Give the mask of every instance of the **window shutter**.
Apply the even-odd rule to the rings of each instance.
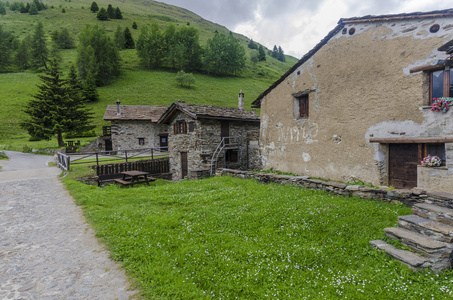
[[[175,122],[173,128],[174,126],[174,134],[177,134],[177,128],[178,130],[177,126],[177,122]]]
[[[187,129],[186,122],[184,121],[182,121],[183,128],[183,132],[184,134],[187,133]]]
[[[309,114],[308,107],[309,109],[308,103],[309,105],[308,99],[308,95],[304,95],[299,98],[299,109],[300,117],[303,118],[308,118]]]

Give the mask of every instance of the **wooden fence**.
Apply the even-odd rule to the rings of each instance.
[[[170,173],[169,158],[167,157],[150,160],[142,160],[130,162],[111,164],[105,164],[94,166],[92,167],[96,169],[97,176],[104,175],[118,174],[124,171],[129,171],[133,170],[149,172],[152,174],[161,173]]]

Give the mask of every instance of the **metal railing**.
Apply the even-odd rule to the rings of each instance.
[[[212,176],[217,168],[217,164],[218,158],[220,154],[224,149],[226,147],[234,147],[239,145],[239,140],[240,138],[236,136],[231,136],[227,137],[222,137],[222,139],[218,145],[217,146],[212,156],[211,161],[210,175]]]

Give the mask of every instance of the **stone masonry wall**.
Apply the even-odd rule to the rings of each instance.
[[[221,140],[221,124],[220,120],[204,119],[195,120],[182,112],[173,117],[173,121],[168,128],[169,140],[170,169],[173,174],[173,180],[182,180],[181,165],[181,152],[187,152],[188,162],[188,179],[195,179],[208,174],[206,170],[210,168],[211,157]],[[238,151],[238,163],[227,163],[227,167],[239,169],[246,169],[248,161],[247,152],[247,141],[252,136],[257,136],[259,132],[259,122],[246,122],[230,121],[230,125],[229,130],[230,136],[237,136],[241,137],[241,141]],[[187,123],[187,134],[174,134],[173,127],[174,122],[183,120]],[[195,131],[189,132],[189,122],[195,122]],[[223,166],[223,155],[219,162],[219,166]]]
[[[270,183],[294,185],[304,188],[323,190],[333,194],[349,197],[359,197],[365,199],[373,199],[385,201],[399,201],[407,205],[412,206],[417,203],[433,203],[444,207],[453,208],[453,193],[433,192],[415,189],[411,190],[396,189],[390,190],[385,187],[379,188],[370,188],[365,186],[355,185],[349,185],[331,181],[327,182],[319,180],[311,179],[307,176],[298,176],[278,175],[267,173],[260,173],[227,169],[217,169],[216,176],[223,176],[225,175],[245,179],[254,179],[264,183]]]
[[[146,148],[159,147],[159,138],[158,134],[167,132],[167,126],[150,122],[151,121],[111,121],[111,129],[113,150],[122,150]],[[139,138],[144,138],[144,145],[139,145]]]

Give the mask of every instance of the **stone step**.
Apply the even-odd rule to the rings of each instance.
[[[412,210],[414,214],[424,218],[429,219],[443,223],[448,225],[453,226],[453,209],[448,208],[440,206],[434,204],[424,203],[415,204]]]
[[[398,227],[402,228],[416,232],[420,234],[428,237],[437,241],[449,243],[453,243],[453,227],[449,225],[421,217],[417,215],[408,215],[406,216],[400,216],[398,220]]]
[[[402,263],[406,265],[413,270],[417,271],[421,270],[425,268],[431,267],[431,264],[427,258],[418,255],[418,254],[405,250],[398,249],[382,240],[376,240],[374,241],[370,241],[370,243],[374,249],[384,250],[386,254],[398,260]]]
[[[433,240],[418,233],[413,232],[409,230],[401,228],[395,228],[385,228],[386,235],[393,239],[401,240],[402,243],[415,251],[428,257],[437,257],[442,256],[446,249],[446,244],[438,241]]]

